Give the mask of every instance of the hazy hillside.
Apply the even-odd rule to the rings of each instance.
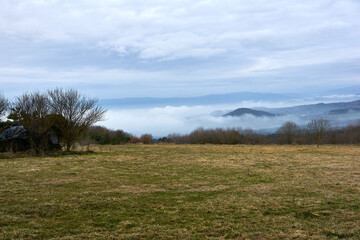
[[[258,117],[274,117],[278,115],[267,112],[258,110],[255,110],[247,108],[239,108],[235,110],[228,113],[222,116],[234,116],[232,117],[242,116],[246,114],[249,114]]]
[[[292,107],[278,108],[255,108],[251,109],[247,108],[240,108],[230,112],[222,116],[229,116],[238,117],[242,116],[246,114],[250,114],[256,117],[269,117],[282,116],[282,118],[286,118],[289,120],[294,120],[298,119],[299,123],[305,124],[312,119],[321,118],[329,120],[335,126],[341,126],[356,122],[360,120],[360,100],[349,102],[326,103],[322,103],[306,105],[301,105]]]
[[[356,100],[358,101],[347,102],[327,103],[322,103],[306,105],[301,105],[292,107],[278,108],[256,108],[256,109],[269,112],[275,114],[295,115],[296,116],[320,116],[325,114],[331,111],[338,110],[344,110],[349,109],[360,106],[360,100]]]
[[[360,106],[356,106],[354,107],[344,108],[340,109],[332,110],[326,113],[326,115],[335,115],[348,114],[359,113],[360,111]]]

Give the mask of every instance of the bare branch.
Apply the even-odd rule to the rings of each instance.
[[[300,128],[297,125],[297,124],[291,121],[287,121],[289,122],[285,122],[277,131],[281,138],[285,140],[287,144],[292,144],[297,136],[298,136],[300,132]]]
[[[28,94],[24,94],[17,98],[13,104],[9,118],[19,122],[29,131],[31,144],[36,153],[39,154],[47,149],[48,141],[48,136],[49,130],[53,125],[53,121],[49,114],[50,114],[50,111],[48,103],[49,102],[48,98],[45,94],[38,92]]]
[[[330,122],[328,120],[320,119],[314,119],[309,122],[307,126],[307,131],[308,133],[313,139],[317,145],[319,147],[324,138],[329,130],[330,130],[331,126]]]
[[[9,103],[7,99],[1,94],[0,95],[0,117],[2,117],[8,109],[9,107]]]
[[[71,89],[66,90],[59,88],[55,88],[57,89],[47,91],[50,99],[50,104],[51,109],[52,113],[62,116],[62,120],[57,123],[59,128],[62,131],[63,139],[68,151],[75,142],[80,139],[85,131],[91,126],[97,122],[103,120],[106,112],[106,110],[96,105],[98,100],[96,99],[87,98],[81,95],[77,90]]]

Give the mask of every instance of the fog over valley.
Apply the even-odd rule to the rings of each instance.
[[[269,132],[273,132],[286,121],[292,121],[301,126],[306,125],[313,117],[325,117],[316,115],[319,109],[312,110],[312,108],[305,107],[306,111],[312,113],[307,116],[300,111],[296,109],[288,115],[281,112],[288,107],[309,104],[325,103],[344,102],[354,101],[360,98],[358,94],[348,94],[344,95],[331,95],[314,97],[296,98],[291,98],[281,101],[243,101],[235,103],[200,105],[195,101],[188,105],[180,105],[176,106],[166,105],[166,98],[161,101],[156,100],[153,107],[145,98],[141,105],[141,99],[130,100],[132,99],[118,100],[114,102],[123,103],[123,104],[107,106],[108,110],[105,121],[98,124],[114,129],[120,129],[139,136],[144,133],[149,133],[156,137],[166,136],[173,133],[182,134],[187,134],[199,127],[208,128],[249,128]],[[223,116],[226,114],[238,108],[249,108],[257,110],[272,111],[277,115],[273,117],[259,116],[255,116],[251,114],[246,114],[239,116]],[[348,114],[339,116],[325,116],[335,125],[343,125],[360,118],[357,114],[350,115]],[[339,107],[327,106],[329,107],[322,107],[324,114],[333,109],[338,109]],[[223,99],[218,99],[219,103]]]

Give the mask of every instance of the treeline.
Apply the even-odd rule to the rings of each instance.
[[[187,144],[259,144],[264,143],[264,136],[260,134],[256,133],[250,129],[246,129],[244,130],[240,128],[224,129],[220,128],[214,129],[209,129],[199,128],[187,135],[171,134],[167,137],[161,138],[157,142],[164,143]]]
[[[94,144],[107,145],[112,145],[130,143],[140,143],[149,144],[153,143],[153,138],[151,134],[144,134],[140,137],[134,136],[121,130],[113,130],[99,126],[94,126],[95,123],[104,120],[106,110],[97,104],[98,99],[94,98],[89,98],[81,94],[76,89],[65,89],[57,88],[43,92],[37,91],[29,93],[25,93],[20,96],[16,97],[14,101],[10,102],[4,96],[0,94],[0,152],[32,151],[35,155],[42,155],[55,150],[64,150],[68,152],[77,144],[84,145]]]
[[[175,134],[171,134],[158,140],[159,142],[181,144],[249,144],[253,145],[260,144],[315,144],[319,146],[322,144],[360,144],[360,123],[341,128],[333,128],[328,120],[320,119],[316,119],[309,122],[306,127],[301,128],[295,123],[290,121],[283,124],[275,133],[257,132],[250,129],[233,128],[229,129],[224,129],[220,128],[214,129],[209,129],[199,128],[190,133],[185,135]]]
[[[93,98],[88,98],[80,94],[77,90],[56,88],[45,92],[38,92],[26,93],[16,97],[13,102],[9,102],[4,96],[0,95],[0,117],[6,116],[7,121],[0,124],[1,128],[0,150],[15,151],[23,151],[25,145],[29,145],[29,150],[33,151],[36,155],[41,155],[53,150],[60,150],[63,146],[66,151],[70,151],[73,145],[85,136],[89,128],[97,122],[103,120],[106,110],[97,105],[97,99]]]
[[[277,131],[272,133],[255,131],[251,129],[234,128],[224,129],[223,128],[209,129],[199,128],[188,134],[183,135],[179,134],[173,134],[154,140],[151,134],[144,134],[139,138],[121,130],[112,130],[105,127],[97,126],[90,127],[84,141],[88,143],[104,145],[131,144],[141,143],[145,144],[160,143],[187,144],[247,144],[251,145],[264,144],[314,144],[318,145],[325,144],[360,144],[360,123],[351,125],[341,128],[333,128],[328,120],[320,119],[316,119],[309,122],[306,126],[302,128],[295,123],[290,121],[284,123]]]
[[[133,135],[122,130],[112,130],[102,126],[91,126],[82,142],[83,143],[93,144],[108,145],[116,145],[130,143],[137,143],[150,144],[154,142],[153,138],[151,134],[144,134],[141,136],[139,138]]]

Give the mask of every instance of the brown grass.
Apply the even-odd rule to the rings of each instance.
[[[92,146],[93,153],[35,158],[29,157],[0,159],[0,239],[341,239],[360,239],[360,146],[323,146],[319,149],[315,146],[259,146],[171,145],[125,145],[123,146]]]

